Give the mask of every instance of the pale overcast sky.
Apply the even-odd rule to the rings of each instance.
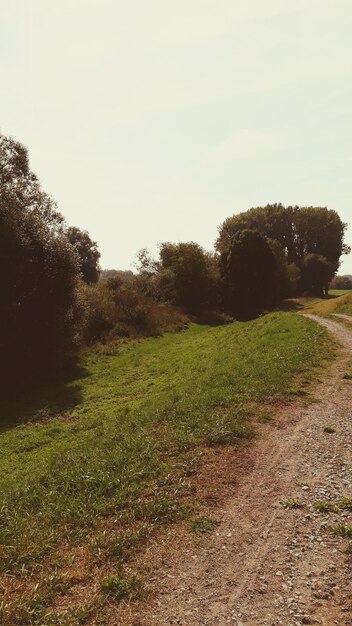
[[[345,222],[352,221],[351,189],[352,159],[352,0],[0,0],[1,131],[27,145],[32,167],[69,222],[89,231],[98,242],[104,268],[130,268],[139,247],[155,249],[157,242],[194,240],[211,250],[220,223],[228,216],[254,206],[274,203],[326,206],[337,210]],[[345,260],[340,271],[352,273],[352,255]],[[352,228],[347,239],[352,244]]]

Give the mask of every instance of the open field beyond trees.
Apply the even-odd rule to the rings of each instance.
[[[208,447],[246,442],[254,435],[256,420],[271,411],[274,405],[306,394],[305,388],[315,369],[332,356],[334,346],[324,329],[294,313],[275,312],[249,322],[238,322],[218,327],[192,325],[185,331],[160,337],[99,346],[88,352],[81,364],[80,377],[64,385],[49,389],[39,397],[28,397],[16,404],[2,405],[1,459],[0,524],[2,581],[4,590],[3,624],[78,624],[84,622],[73,609],[59,619],[53,608],[55,597],[65,595],[71,584],[60,573],[75,546],[86,545],[86,559],[96,559],[98,554],[104,554],[105,579],[101,581],[103,595],[107,575],[118,573],[123,578],[124,553],[144,539],[161,524],[185,517],[191,520],[196,516],[196,494],[189,478]],[[120,584],[112,579],[111,586]]]

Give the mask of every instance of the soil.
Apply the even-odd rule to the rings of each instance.
[[[334,320],[306,315],[328,329],[342,346],[332,366],[322,374],[313,392],[313,401],[296,403],[281,409],[274,422],[261,426],[261,436],[236,460],[234,451],[225,458],[215,452],[208,468],[211,477],[217,473],[222,462],[227,471],[226,485],[216,493],[209,492],[204,499],[208,513],[217,518],[217,525],[211,534],[198,537],[177,527],[168,528],[152,542],[140,557],[140,566],[149,580],[151,592],[150,599],[142,605],[132,605],[121,613],[121,609],[112,610],[110,625],[159,626],[213,626],[233,624],[237,626],[298,626],[312,624],[350,626],[352,622],[351,563],[352,556],[348,552],[349,541],[334,534],[330,527],[352,524],[352,511],[347,509],[321,513],[316,508],[315,503],[321,500],[339,504],[344,497],[352,497],[352,405],[352,381],[344,378],[351,366],[352,352],[352,330]],[[203,475],[205,492],[208,476]]]

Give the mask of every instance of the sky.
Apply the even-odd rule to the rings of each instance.
[[[45,190],[53,196],[68,223],[87,230],[99,244],[102,268],[133,269],[136,252],[145,247],[156,253],[159,242],[196,241],[208,250],[212,249],[219,225],[229,216],[252,207],[278,202],[303,206],[324,206],[337,210],[344,222],[352,222],[352,0],[50,0],[0,0],[0,132],[13,137],[28,148],[31,167],[37,174]],[[352,273],[352,254],[344,258],[340,273]],[[352,246],[352,224],[346,236]]]

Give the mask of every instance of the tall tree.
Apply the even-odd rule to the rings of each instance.
[[[323,255],[315,254],[309,254],[304,257],[301,273],[301,291],[310,293],[319,296],[327,295],[332,274],[332,268],[330,264]]]
[[[277,284],[278,264],[276,256],[267,239],[257,231],[251,230],[244,230],[236,233],[227,249],[221,256],[221,270],[224,286],[224,295],[225,307],[241,316],[254,316],[267,307],[272,305],[277,298]]]
[[[347,225],[343,223],[336,211],[321,207],[302,207],[294,206],[284,207],[281,203],[254,208],[226,219],[219,229],[219,236],[216,242],[216,247],[219,252],[225,252],[236,233],[244,229],[253,229],[258,231],[265,237],[279,242],[286,255],[288,262],[294,262],[300,269],[303,264],[305,256],[309,254],[317,254],[325,257],[331,267],[332,275],[337,271],[341,255],[349,253],[350,249],[344,242],[344,236]]]
[[[89,234],[87,231],[83,231],[76,227],[70,227],[66,230],[66,234],[70,242],[76,249],[80,262],[80,268],[83,280],[88,284],[93,284],[99,281],[100,270],[99,265],[100,253],[97,246],[97,243],[91,239]]]
[[[216,307],[218,294],[218,281],[217,264],[214,258],[208,254],[197,244],[192,242],[177,244],[163,243],[160,248],[160,260],[158,268],[158,275],[160,288],[165,297],[170,301],[184,308],[190,313],[197,314],[207,309]]]

